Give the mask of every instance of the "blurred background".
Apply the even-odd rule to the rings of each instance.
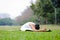
[[[17,26],[22,25],[27,22],[34,22],[40,24],[56,24],[56,25],[60,24],[60,0],[0,0],[0,26],[8,26],[6,25],[11,26],[16,25]]]

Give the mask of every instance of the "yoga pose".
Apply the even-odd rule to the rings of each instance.
[[[39,24],[35,24],[34,22],[29,22],[25,23],[25,24],[21,26],[20,30],[23,31],[32,31],[39,32],[43,32],[52,31],[50,30],[45,29],[47,28],[40,29],[40,28]]]

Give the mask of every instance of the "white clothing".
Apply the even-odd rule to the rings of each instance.
[[[35,23],[31,22],[29,22],[21,26],[20,30],[22,31],[31,30],[32,30],[31,26],[28,24],[32,24],[35,25]]]

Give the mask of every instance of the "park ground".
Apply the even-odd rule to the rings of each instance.
[[[60,40],[60,25],[41,25],[41,28],[46,27],[47,29],[51,29],[53,31],[49,32],[32,32],[28,31],[24,32],[19,30],[20,28],[20,26],[0,26],[0,40]]]

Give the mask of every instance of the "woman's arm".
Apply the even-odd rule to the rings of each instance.
[[[46,32],[47,31],[46,28],[38,30],[35,29],[35,25],[33,24],[29,24],[32,29],[32,31],[39,32]]]
[[[36,31],[35,26],[34,24],[29,24],[29,26],[33,29],[31,30]]]

